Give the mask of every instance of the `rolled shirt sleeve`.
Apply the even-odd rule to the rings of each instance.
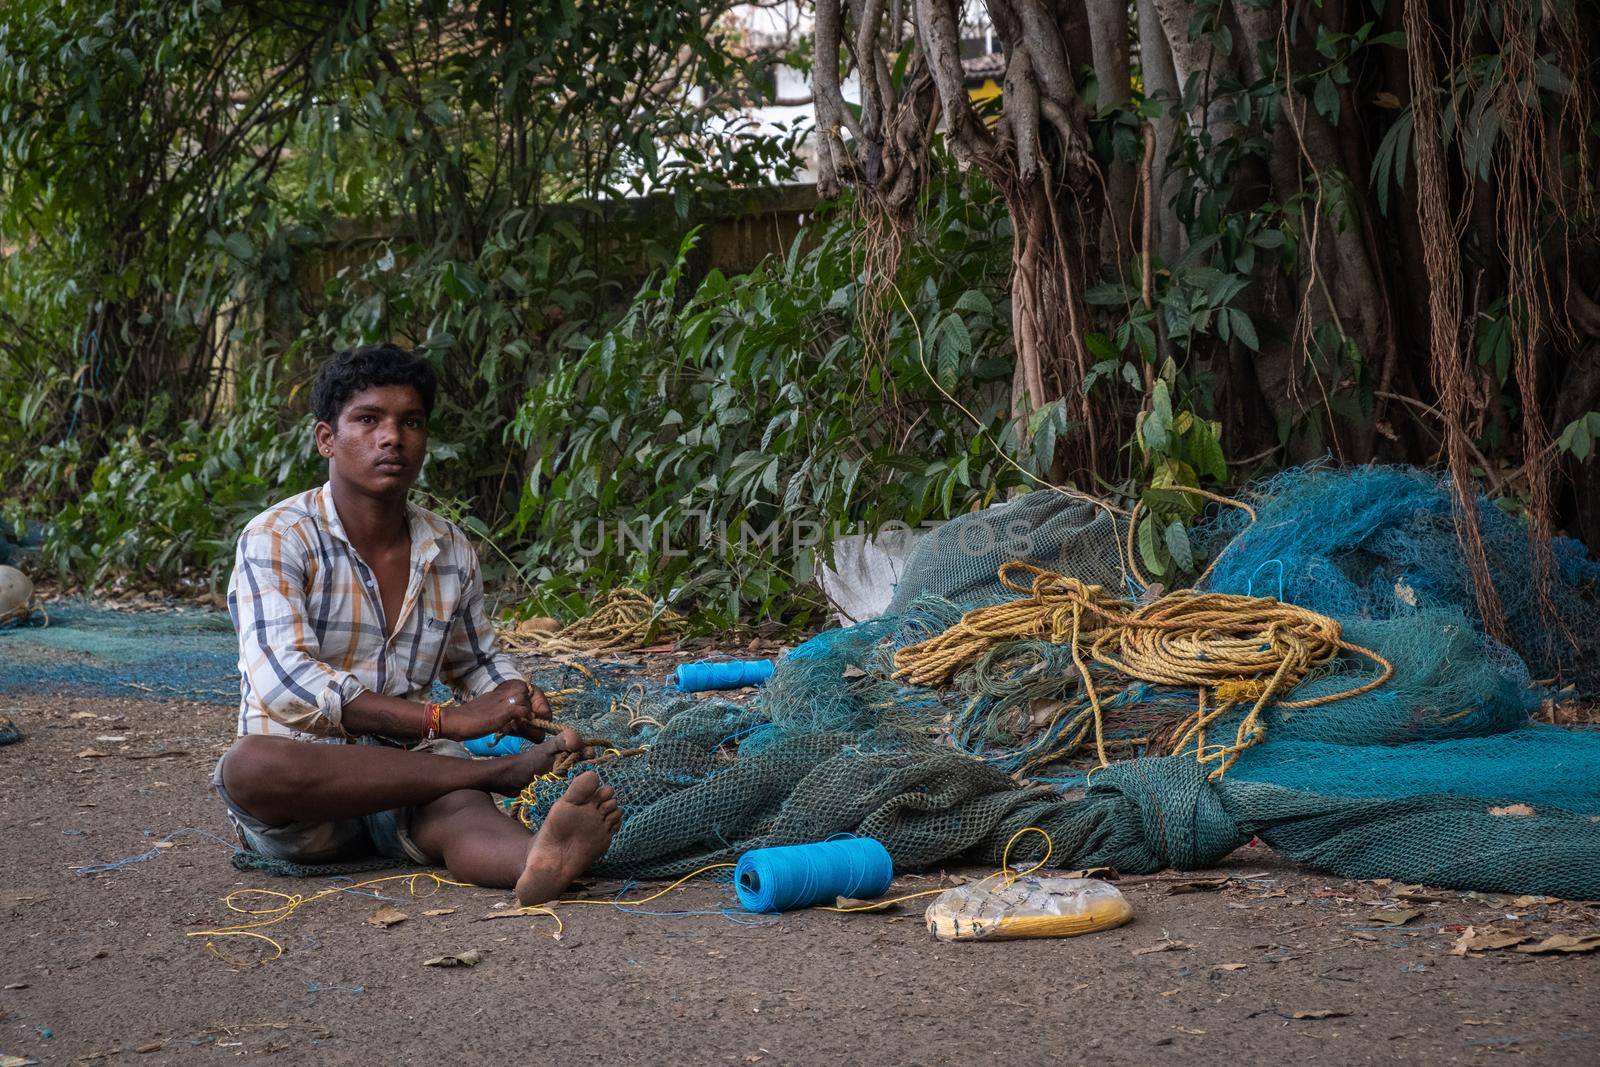
[[[486,613],[480,569],[475,554],[468,550],[467,555],[470,560],[457,611],[453,620],[441,664],[440,679],[462,698],[479,696],[508,681],[524,679],[508,654],[501,650],[495,630]]]
[[[342,722],[344,706],[367,689],[351,672],[338,670],[321,660],[318,638],[309,621],[306,575],[309,546],[294,528],[248,528],[239,539],[234,573],[230,583],[229,607],[240,642],[240,667],[245,683],[272,720],[292,730],[324,737],[346,737]]]

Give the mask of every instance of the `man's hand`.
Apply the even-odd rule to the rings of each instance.
[[[543,740],[544,731],[531,723],[534,718],[549,721],[552,712],[542,691],[520,680],[513,680],[502,684],[495,689],[458,706],[445,709],[443,717],[444,736],[461,741],[488,735],[514,735],[537,741]]]

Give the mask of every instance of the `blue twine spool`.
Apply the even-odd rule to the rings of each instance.
[[[735,868],[735,888],[740,903],[748,912],[773,913],[831,903],[840,896],[862,899],[876,898],[886,892],[893,879],[893,861],[883,844],[870,836],[830,840],[812,844],[754,849],[742,855]]]
[[[703,661],[678,665],[676,673],[676,683],[681,692],[692,692],[732,689],[747,686],[759,686],[768,681],[774,672],[774,662],[768,658],[762,660],[719,662]]]
[[[532,742],[519,736],[509,735],[502,737],[496,744],[492,734],[465,741],[464,746],[471,755],[478,756],[506,756],[519,754],[531,746]]]

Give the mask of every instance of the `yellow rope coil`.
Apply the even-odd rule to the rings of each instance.
[[[894,678],[927,688],[945,684],[999,642],[1038,638],[1069,647],[1089,705],[1067,726],[1068,749],[1077,747],[1092,730],[1101,767],[1107,764],[1100,699],[1088,665],[1091,661],[1129,678],[1160,685],[1197,688],[1199,694],[1196,713],[1181,724],[1174,752],[1192,749],[1199,762],[1217,764],[1210,777],[1220,778],[1240,755],[1263,736],[1262,712],[1272,702],[1283,708],[1306,708],[1364,694],[1390,680],[1394,667],[1376,652],[1345,642],[1338,622],[1327,616],[1268,598],[1184,591],[1167,594],[1143,605],[1111,597],[1101,588],[1015,560],[1000,567],[1000,583],[1026,598],[973,610],[941,634],[896,652]],[[1360,654],[1380,665],[1379,675],[1361,685],[1335,694],[1295,701],[1277,700],[1302,682],[1313,669],[1333,661],[1342,651]],[[1229,743],[1208,746],[1204,730],[1219,717],[1243,703],[1252,705]],[[1025,771],[1056,755],[1031,760]],[[1032,576],[1025,586],[1016,575]]]
[[[614,590],[602,597],[589,614],[553,633],[523,625],[503,630],[500,635],[502,644],[511,652],[551,654],[595,654],[624,652],[644,647],[664,638],[675,637],[687,629],[687,619],[672,609],[658,606],[655,600],[641,591],[625,588]]]

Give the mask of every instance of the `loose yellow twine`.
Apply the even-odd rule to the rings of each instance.
[[[232,967],[244,967],[273,961],[285,955],[282,943],[260,930],[285,922],[305,906],[355,890],[393,882],[405,881],[413,898],[432,897],[441,887],[482,888],[425,871],[380,877],[307,895],[285,893],[272,889],[249,888],[234,890],[222,898],[226,907],[237,913],[264,918],[232,926],[187,932],[186,938],[207,938],[205,949]],[[736,867],[735,862],[717,862],[702,867],[645,896],[630,900],[593,898],[560,899],[503,912],[505,916],[547,917],[555,921],[554,937],[564,933],[564,923],[555,908],[572,905],[598,905],[625,908],[649,904],[708,872]],[[1045,866],[1054,850],[1049,834],[1037,827],[1025,827],[1011,836],[1003,852],[1001,869],[983,879],[1005,878],[1006,885]],[[1027,833],[1037,833],[1045,838],[1045,856],[1024,870],[1011,870],[1008,859],[1016,842]],[[256,960],[243,960],[223,954],[215,945],[218,938],[248,938],[265,942],[273,948],[273,955]],[[946,887],[850,907],[819,906],[815,909],[842,913],[873,910],[946,891]],[[241,907],[239,900],[252,896],[275,899],[283,902],[268,908]],[[418,893],[418,882],[428,883],[431,892]]]
[[[1015,560],[1000,567],[1000,583],[1026,598],[973,610],[941,634],[895,653],[895,679],[930,688],[944,684],[998,643],[1020,639],[1041,639],[1068,646],[1090,705],[1068,726],[1069,748],[1076,748],[1092,730],[1100,767],[1109,764],[1103,733],[1103,709],[1087,661],[1152,684],[1197,688],[1200,692],[1195,714],[1181,724],[1174,752],[1183,752],[1192,744],[1197,761],[1217,764],[1208,777],[1219,779],[1244,751],[1263,737],[1262,712],[1274,700],[1280,708],[1307,708],[1361,695],[1389,681],[1394,667],[1374,651],[1346,642],[1336,619],[1268,598],[1186,591],[1172,592],[1143,605],[1110,596],[1103,588]],[[1294,701],[1276,700],[1341,652],[1360,654],[1380,665],[1377,677],[1339,693]],[[1205,729],[1230,710],[1246,702],[1251,705],[1229,744],[1207,744]],[[1032,576],[1024,585],[1016,575]],[[1042,762],[1037,756],[1025,770]]]

